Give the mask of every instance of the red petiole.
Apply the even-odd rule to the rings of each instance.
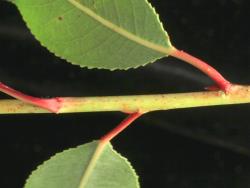
[[[231,88],[232,84],[222,76],[219,72],[209,65],[203,61],[195,57],[194,57],[187,53],[183,51],[175,49],[170,55],[174,57],[184,61],[192,65],[200,70],[208,76],[213,80],[214,80],[218,87],[226,93],[229,93]]]
[[[9,87],[4,84],[0,82],[0,91],[9,95],[24,102],[26,102],[36,106],[38,106],[52,112],[57,113],[60,109],[62,105],[62,99],[58,97],[54,98],[47,99],[30,96],[22,93]]]
[[[131,114],[125,119],[116,127],[108,133],[101,138],[100,141],[100,142],[105,143],[109,142],[112,139],[125,129],[134,121],[142,115],[143,113],[136,112]]]

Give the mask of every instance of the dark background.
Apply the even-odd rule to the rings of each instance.
[[[136,122],[112,142],[115,148],[130,160],[139,175],[142,188],[164,187],[179,188],[250,188],[250,125],[249,121],[250,105],[240,105],[176,110],[157,112],[147,114]],[[71,65],[56,57],[39,45],[27,29],[15,7],[8,3],[0,1],[0,81],[28,94],[44,97],[63,96],[89,96],[167,93],[193,91],[199,91],[212,83],[207,77],[188,65],[172,58],[166,58],[145,67],[134,70],[124,71],[90,70]],[[151,0],[152,3],[160,14],[163,22],[175,46],[203,59],[219,70],[224,76],[233,82],[244,84],[250,83],[249,65],[250,53],[249,41],[250,26],[249,28],[250,6],[249,0],[160,0]],[[85,113],[61,115],[46,114],[42,115],[0,115],[0,143],[1,151],[0,158],[1,176],[0,187],[22,187],[29,173],[55,153],[99,138],[123,119],[126,115],[116,112],[107,113]],[[0,98],[9,98],[5,94],[0,94]]]

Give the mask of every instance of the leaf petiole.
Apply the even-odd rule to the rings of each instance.
[[[58,97],[54,98],[47,99],[30,96],[11,88],[4,84],[0,82],[0,91],[22,101],[39,107],[45,109],[54,113],[58,113],[59,109],[62,107],[62,103],[63,99]]]
[[[208,76],[213,80],[215,81],[215,82],[221,90],[222,90],[227,94],[229,93],[232,87],[232,84],[227,80],[215,69],[205,62],[183,51],[175,49],[170,55],[172,55],[171,56],[184,61],[192,65],[200,70]]]
[[[134,121],[140,117],[140,116],[144,114],[143,113],[137,112],[131,114],[119,124],[112,130],[101,138],[100,141],[102,143],[107,143],[111,141],[111,140],[125,129]]]

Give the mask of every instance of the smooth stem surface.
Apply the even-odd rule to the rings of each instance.
[[[229,93],[231,88],[231,86],[232,84],[227,80],[216,70],[205,62],[183,51],[177,50],[177,49],[170,54],[170,55],[174,57],[184,61],[192,65],[200,70],[208,76],[213,80],[214,80],[218,87],[226,93]]]
[[[92,105],[99,104],[94,101],[95,99],[100,100],[105,99],[110,99],[110,97],[98,98],[94,97],[90,98],[81,98],[78,100],[74,98],[62,98],[58,97],[56,98],[46,99],[30,96],[22,93],[16,90],[11,88],[0,82],[0,91],[1,91],[15,98],[20,100],[47,110],[56,113],[73,112],[77,112],[78,107],[76,106],[78,102],[80,103],[85,102],[82,100],[88,99],[92,99],[87,101],[92,103]],[[167,54],[182,60],[194,66],[203,72],[216,82],[220,89],[226,93],[224,94],[230,94],[232,89],[232,84],[228,81],[217,71],[212,67],[203,61],[184,52],[176,49],[173,46]],[[114,105],[119,104],[124,104],[123,106],[115,109],[113,105],[110,106],[104,106],[108,109],[105,111],[113,111],[115,110],[133,113],[139,110],[142,110],[140,105],[136,105],[136,109],[135,107],[129,103],[129,108],[127,108],[127,104],[122,101],[117,101],[119,102],[114,104]],[[147,107],[150,108],[145,111],[161,110],[162,108],[160,104],[156,104],[160,106],[155,109],[154,105]],[[104,111],[105,109],[98,110],[99,107],[94,107],[89,106],[87,107],[93,110],[89,111]],[[113,103],[117,100],[123,100],[125,97],[115,97]],[[152,95],[153,100],[158,97]],[[192,107],[197,106],[194,102],[194,106],[185,106],[188,107]],[[13,113],[14,111],[13,109],[18,109],[15,107],[11,109]],[[28,113],[28,110],[23,109],[24,112]],[[130,99],[134,98],[134,96],[127,97]],[[85,111],[85,109],[80,109],[81,112]],[[137,102],[137,96],[134,100]],[[146,97],[140,97],[141,100]],[[207,104],[201,104],[203,106]],[[0,113],[4,113],[4,111],[0,112]],[[76,105],[71,105],[75,103]],[[106,101],[102,101],[103,103]],[[131,111],[131,107],[133,108]],[[160,95],[163,96],[165,95]],[[144,101],[139,101],[142,102]],[[108,104],[109,105],[112,103]],[[5,102],[6,105],[6,101]]]
[[[72,97],[64,98],[58,98],[61,102],[61,107],[57,113],[64,113],[87,112],[114,111],[119,111],[128,113],[143,112],[141,113],[159,110],[164,110],[196,107],[205,106],[224,105],[233,104],[250,103],[250,86],[246,86],[232,85],[230,93],[226,94],[222,91],[214,91],[194,92],[188,93],[168,94],[146,95],[122,96],[86,97],[80,97],[76,98]],[[16,100],[0,100],[0,114],[7,114],[30,113],[49,113],[49,111],[42,109],[38,107],[27,104],[24,102]]]

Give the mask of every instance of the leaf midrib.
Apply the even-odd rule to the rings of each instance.
[[[110,143],[103,143],[100,141],[99,141],[97,146],[93,154],[90,159],[89,164],[88,164],[86,169],[81,178],[80,183],[78,187],[79,188],[85,188],[88,183],[89,179],[90,178],[95,167],[97,163],[99,158],[106,146],[110,146],[108,144]]]
[[[89,8],[86,6],[75,0],[68,0],[69,4],[70,3],[78,9],[100,23],[106,27],[119,34],[126,38],[139,44],[155,51],[162,53],[166,55],[170,54],[174,49],[175,48],[171,46],[167,48],[163,46],[156,44],[144,39],[139,37],[128,31],[123,28],[120,27],[108,20],[104,18],[97,14]]]

